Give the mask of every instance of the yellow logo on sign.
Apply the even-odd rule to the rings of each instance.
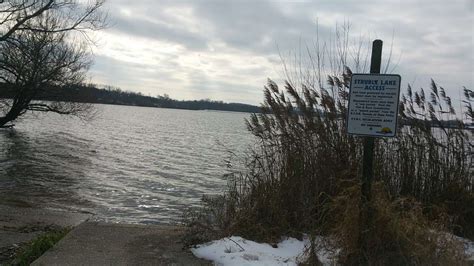
[[[392,131],[390,128],[386,127],[383,128],[378,132],[377,133],[389,134],[393,132]]]

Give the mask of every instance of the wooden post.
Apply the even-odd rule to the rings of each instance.
[[[371,198],[371,184],[373,177],[373,164],[374,142],[374,137],[364,137],[363,156],[361,195],[360,217],[359,242],[361,250],[359,255],[360,263],[364,265],[368,263],[366,255],[368,252],[367,236],[370,230],[372,219],[372,212],[370,204]],[[379,74],[381,66],[382,46],[383,42],[380,40],[374,40],[372,48],[370,74]]]
[[[363,163],[362,188],[362,196],[363,200],[370,201],[371,197],[371,182],[373,178],[373,159],[374,141],[374,137],[365,137],[364,140]],[[381,63],[382,47],[383,42],[380,40],[373,41],[371,60],[370,74],[380,74]]]

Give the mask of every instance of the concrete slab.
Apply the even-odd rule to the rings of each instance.
[[[175,226],[159,225],[138,225],[110,224],[98,222],[85,222],[74,229],[51,249],[38,259],[32,264],[37,266],[42,265],[211,265],[211,263],[194,257],[189,250],[183,250],[180,240],[184,232],[183,228]]]

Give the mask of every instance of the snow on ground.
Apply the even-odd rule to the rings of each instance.
[[[231,236],[233,237],[225,238],[200,245],[196,248],[191,249],[192,253],[197,257],[204,259],[213,261],[217,265],[233,266],[256,265],[296,265],[305,259],[305,251],[311,243],[307,237],[301,241],[294,238],[284,238],[275,248],[268,244],[264,243],[257,243],[253,241],[247,240],[237,236]],[[329,252],[322,251],[317,253],[319,258],[323,263],[330,263]]]
[[[456,238],[464,245],[465,251],[466,256],[468,261],[473,262],[474,262],[474,242],[467,239],[462,238],[458,237]]]
[[[257,243],[253,241],[247,240],[237,236],[222,239],[199,245],[195,248],[191,249],[192,253],[197,257],[208,260],[213,261],[215,265],[230,266],[273,265],[296,265],[300,262],[304,261],[305,257],[305,250],[310,246],[310,241],[307,237],[301,241],[294,238],[284,238],[275,248],[268,244],[264,243]],[[329,265],[333,264],[332,253],[321,247],[317,254],[320,261],[325,265]],[[469,261],[474,261],[474,242],[470,241],[466,239],[458,238],[464,245],[466,255]]]

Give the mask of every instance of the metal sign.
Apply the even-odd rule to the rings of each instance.
[[[396,136],[401,76],[398,75],[384,74],[353,74],[351,80],[349,102],[347,122],[347,126],[348,134],[361,135],[379,137],[392,137]]]

